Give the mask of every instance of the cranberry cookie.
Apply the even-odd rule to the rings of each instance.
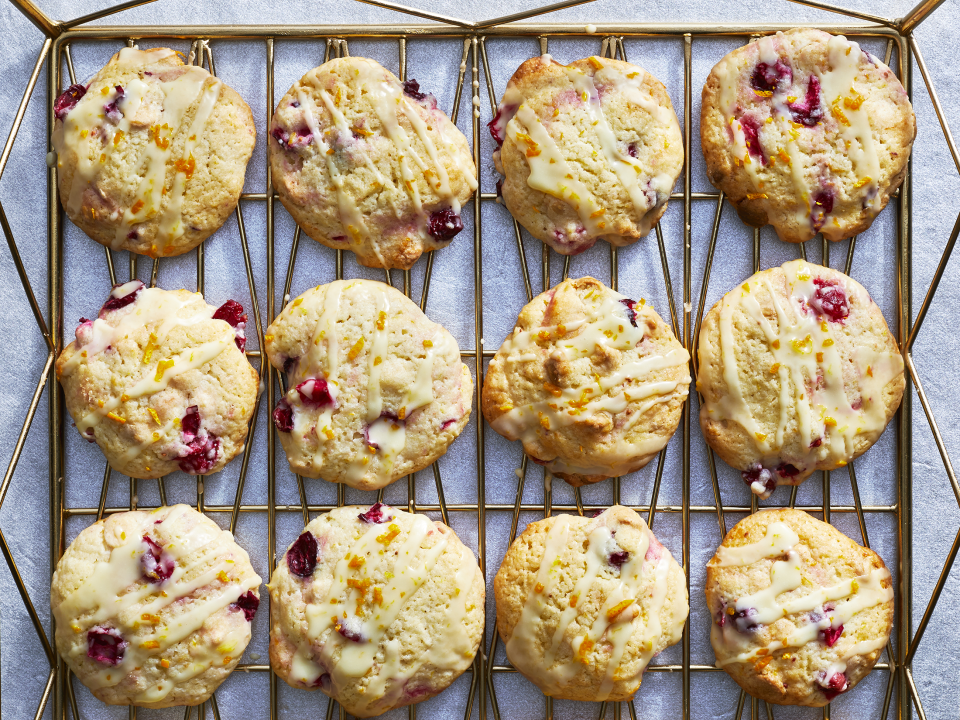
[[[799,260],[757,273],[726,294],[707,314],[700,334],[698,389],[703,395],[699,421],[707,443],[729,464],[739,470],[754,493],[767,498],[779,484],[797,485],[817,470],[834,470],[860,455],[876,442],[899,407],[905,383],[902,357],[879,308],[861,285],[841,272]]]
[[[368,509],[357,506],[340,507],[313,520],[289,548],[275,570],[270,585],[271,636],[270,655],[272,669],[292,687],[310,690],[319,688],[355,717],[368,717],[429,699],[444,690],[471,665],[483,636],[485,584],[475,556],[448,527],[425,516],[409,513],[378,503]]]
[[[728,54],[712,70],[702,91],[701,140],[710,181],[727,195],[744,222],[757,228],[770,223],[784,242],[804,242],[819,233],[834,242],[865,231],[904,178],[917,124],[908,95],[890,68],[852,41],[814,29],[795,29],[762,38]]]
[[[663,84],[638,66],[614,59],[590,57],[563,66],[547,55],[523,62],[511,79],[489,129],[499,146],[493,155],[496,168],[503,176],[502,197],[513,216],[534,236],[564,255],[580,254],[601,238],[616,246],[628,245],[647,235],[662,215],[685,158],[678,120]]]
[[[521,440],[528,456],[575,487],[632,472],[646,465],[669,441],[677,427],[690,382],[688,354],[664,322],[643,299],[636,301],[622,296],[591,277],[565,281],[537,297],[522,310],[515,328],[490,363],[482,392],[482,412],[494,430],[511,440]]]
[[[338,281],[311,289],[289,303],[267,330],[265,346],[271,364],[286,374],[287,386],[272,415],[292,471],[301,475],[341,483],[364,490],[377,489],[429,465],[442,455],[468,422],[474,389],[469,369],[461,362],[458,344],[446,329],[428,319],[416,304],[394,288],[374,280]]]
[[[435,97],[421,91],[415,79],[403,82],[373,60],[357,57],[335,58],[305,74],[280,100],[270,130],[269,153],[274,185],[280,200],[307,235],[331,248],[353,250],[362,266],[409,269],[422,253],[446,246],[462,230],[461,209],[477,188],[476,170],[468,141],[437,105]]]
[[[891,576],[880,557],[829,526],[801,511],[786,509],[760,511],[742,520],[727,535],[707,566],[706,600],[713,619],[711,639],[718,665],[751,695],[771,703],[820,707],[855,686],[876,664],[891,632],[894,606]]]
[[[587,701],[629,701],[639,688],[644,670],[653,657],[680,640],[689,610],[684,571],[634,511],[617,505],[593,518],[561,515],[531,523],[509,549],[494,580],[498,631],[505,642],[508,659],[526,677],[550,697]]]
[[[218,229],[235,209],[243,186],[246,167],[254,148],[256,132],[251,110],[238,94],[202,68],[183,64],[175,51],[165,48],[142,51],[134,47],[121,50],[86,84],[73,85],[56,99],[53,144],[56,149],[60,200],[71,220],[94,240],[109,247],[155,257],[180,255],[192,249]]]
[[[230,300],[219,308],[208,305],[199,293],[146,288],[138,279],[115,287],[94,321],[82,318],[74,341],[66,346],[57,361],[56,372],[63,388],[66,407],[83,437],[98,444],[112,467],[127,476],[144,479],[161,477],[178,469],[193,475],[207,475],[218,471],[243,450],[259,387],[259,376],[244,356],[246,315],[238,302]]]
[[[70,669],[100,700],[108,704],[160,708],[203,703],[236,667],[251,637],[251,623],[258,608],[260,577],[252,570],[247,552],[236,544],[231,534],[185,504],[148,510],[117,513],[84,529],[62,555],[51,583],[51,609],[56,622],[56,648]]]

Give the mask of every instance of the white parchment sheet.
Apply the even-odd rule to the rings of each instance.
[[[915,67],[914,102],[919,127],[913,162],[913,308],[916,315],[957,216],[960,181],[919,72]],[[0,515],[0,525],[42,621],[49,625],[48,405],[45,393]],[[41,307],[47,308],[45,75],[38,85],[0,185],[0,197]],[[920,621],[960,523],[960,512],[916,395],[913,404],[914,533],[913,537],[914,627]],[[6,248],[1,250],[0,265],[0,461],[6,466],[47,353]],[[421,21],[347,0],[288,4],[162,0],[111,19],[113,24],[345,23]],[[844,18],[778,0],[672,0],[649,5],[602,0],[543,18],[543,22],[845,22]],[[953,397],[960,368],[955,314],[960,305],[960,268],[951,263],[915,348],[916,361],[949,450],[960,455],[960,411]],[[0,713],[4,719],[34,717],[49,667],[5,564],[0,567]],[[498,348],[526,301],[512,221],[503,206],[483,201],[483,340],[487,349]],[[928,718],[956,719],[960,702],[957,636],[960,588],[957,571],[950,577],[914,664],[914,675]],[[463,233],[436,256],[426,313],[454,333],[462,349],[474,348],[473,214],[466,208]],[[264,192],[266,109],[265,42],[213,42],[218,74],[250,103],[258,128],[257,148],[247,172],[246,192]],[[97,311],[110,287],[103,249],[65,221],[65,340],[70,341],[77,317]],[[5,138],[43,40],[41,35],[11,4],[0,4],[0,128]],[[867,287],[895,329],[897,298],[893,207],[887,208],[857,243],[852,275]],[[960,80],[955,70],[960,21],[957,2],[947,2],[915,32],[949,120],[955,123],[960,107]],[[703,596],[704,566],[721,538],[715,513],[691,514],[691,662],[713,664]],[[234,216],[206,244],[206,298],[214,305],[233,297],[251,310],[236,221]],[[410,39],[407,72],[449,112],[452,107],[462,41]],[[708,307],[752,272],[752,235],[726,206],[706,301]],[[620,251],[619,288],[630,297],[647,299],[667,319],[669,311],[655,235]],[[663,80],[683,123],[683,49],[679,40],[625,40],[627,58]],[[69,426],[66,431],[67,506],[97,506],[104,458]],[[476,503],[476,406],[469,426],[440,461],[446,503]],[[694,40],[691,177],[694,191],[710,191],[698,145],[700,89],[712,65],[746,38]],[[521,449],[486,428],[484,483],[487,503],[513,504]],[[869,505],[894,503],[895,436],[890,429],[856,466],[862,500]],[[269,715],[268,674],[237,672],[217,692],[222,718],[265,718]],[[739,689],[724,673],[692,673],[692,718],[733,718]],[[639,718],[680,717],[681,674],[648,673],[635,701]],[[275,99],[323,58],[323,40],[277,40]],[[502,716],[514,720],[543,717],[543,696],[516,673],[494,678]],[[255,200],[242,204],[260,306],[266,322],[266,203]],[[486,45],[497,97],[519,63],[539,50],[535,39],[489,39]],[[334,278],[334,252],[303,236],[291,295]],[[876,670],[859,688],[832,703],[833,718],[878,717],[888,673]],[[266,427],[270,408],[261,407],[243,499],[244,504],[267,504]],[[477,20],[536,6],[531,0],[494,4],[472,0],[418,0],[419,8]],[[678,312],[682,312],[683,267],[682,202],[673,201],[662,222]],[[715,202],[694,201],[692,220],[693,307],[696,312]],[[488,637],[493,630],[492,581],[509,539],[511,512],[487,513]],[[243,513],[236,534],[267,581],[267,513]],[[694,415],[691,425],[691,503],[714,505],[706,453]],[[467,673],[445,693],[416,707],[418,718],[462,718],[471,677]],[[294,690],[279,682],[281,718],[324,717],[326,696]],[[278,311],[295,224],[277,202],[275,283]],[[659,505],[682,503],[680,433],[668,447]],[[868,515],[870,541],[896,573],[896,524],[890,515]],[[116,42],[90,42],[73,48],[78,79],[89,77],[120,47]],[[195,254],[161,262],[159,286],[195,288]],[[591,275],[609,283],[609,246],[603,242],[571,262],[571,276]],[[207,505],[232,505],[240,460],[205,482]],[[622,503],[649,504],[657,462],[622,480]],[[397,73],[398,53],[395,40],[350,41],[350,54],[370,56]],[[552,40],[549,51],[562,63],[600,52],[600,37]],[[492,142],[484,126],[491,114],[481,71],[482,190],[493,192]],[[782,244],[769,228],[762,230],[761,261],[764,268],[797,257],[797,247]],[[675,556],[681,557],[681,515],[659,512],[653,529]],[[45,0],[39,4],[54,19],[69,19],[104,7],[96,1]],[[724,503],[749,505],[749,492],[737,474],[718,461]],[[268,623],[265,602],[243,663],[267,663]],[[77,683],[78,698],[84,718],[126,718],[127,709],[103,706]],[[847,0],[847,6],[891,18],[906,14],[912,2]],[[166,478],[168,502],[196,503],[195,479],[179,474]],[[283,512],[277,518],[277,551],[282,552],[303,528],[300,512]],[[299,504],[295,479],[278,451],[277,502]],[[452,526],[468,545],[478,547],[476,512],[452,512]],[[523,234],[534,293],[541,289],[541,243]],[[597,717],[598,705],[557,701],[555,718]],[[129,501],[129,480],[114,473],[106,505],[125,506]],[[542,471],[531,463],[523,502],[543,502]],[[853,504],[847,473],[834,472],[831,485],[834,504]],[[310,503],[335,503],[335,486],[307,479]],[[429,469],[417,475],[417,502],[436,503],[434,480]],[[584,503],[605,505],[612,499],[612,483],[583,488]],[[819,473],[800,487],[798,504],[821,503]],[[383,273],[362,268],[345,252],[344,276],[383,279]],[[833,524],[859,541],[855,514],[834,513]],[[469,69],[458,125],[470,138]],[[141,507],[159,503],[155,482],[139,482]],[[402,480],[386,490],[387,501],[406,506],[408,489]],[[775,708],[777,719],[821,717],[812,709]],[[573,492],[560,480],[553,483],[554,504],[573,504]],[[183,718],[182,709],[140,712],[140,718]],[[413,269],[413,297],[420,297],[426,258]],[[831,265],[842,270],[847,242],[831,247]],[[68,542],[91,520],[87,516],[67,522]],[[347,490],[347,502],[371,503],[375,494]],[[787,504],[790,489],[781,487],[765,505]],[[127,278],[127,254],[115,255],[118,279]],[[655,662],[680,662],[679,644]],[[560,280],[563,262],[553,254],[552,285]],[[807,244],[810,261],[820,262],[819,241]],[[150,261],[140,259],[139,277],[148,280]],[[865,42],[865,48],[882,57],[883,43]],[[523,513],[519,529],[539,514]],[[226,527],[230,514],[212,515]],[[741,518],[727,515],[728,528]]]

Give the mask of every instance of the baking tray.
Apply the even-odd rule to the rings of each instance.
[[[761,240],[761,231],[742,227],[717,191],[693,189],[702,170],[694,113],[694,68],[702,75],[727,51],[752,38],[796,24],[544,24],[523,19],[579,3],[575,0],[486,22],[471,22],[369,1],[443,23],[430,25],[230,26],[82,26],[92,20],[143,3],[139,0],[68,22],[53,22],[28,0],[13,1],[46,36],[0,160],[1,173],[47,58],[48,128],[53,126],[52,99],[77,78],[74,61],[94,71],[125,43],[189,48],[189,59],[232,83],[221,47],[238,40],[261,53],[264,95],[256,101],[259,142],[247,186],[233,220],[194,253],[163,261],[164,285],[190,271],[199,291],[207,290],[209,275],[242,265],[254,337],[248,354],[264,384],[246,451],[218,476],[196,479],[188,501],[238,535],[267,581],[277,555],[312,516],[346,503],[388,502],[444,519],[476,552],[488,579],[487,634],[472,668],[439,698],[391,715],[489,717],[636,717],[639,702],[659,717],[775,717],[830,717],[831,705],[819,710],[769,707],[742,693],[713,666],[701,593],[702,565],[735,520],[758,509],[757,500],[702,443],[696,423],[697,397],[692,391],[675,438],[644,471],[580,490],[553,482],[523,456],[519,447],[487,431],[478,413],[482,369],[528,299],[566,277],[592,273],[616,289],[622,276],[653,299],[685,347],[694,349],[706,304],[749,273],[800,255],[858,276],[878,263],[888,268],[880,302],[898,342],[959,502],[960,489],[909,352],[960,232],[959,218],[915,323],[911,324],[911,165],[901,188],[870,232],[885,239],[834,244],[812,241],[799,246]],[[411,44],[438,63],[433,78],[446,92],[440,103],[471,140],[480,188],[456,245],[420,259],[412,271],[370,271],[340,252],[305,242],[273,194],[264,141],[277,94],[309,68],[372,42],[391,49],[392,57],[378,60],[404,80]],[[270,416],[282,379],[260,356],[264,329],[297,287],[356,275],[381,279],[401,288],[456,335],[477,382],[473,419],[445,458],[376,495],[293,476],[277,448]],[[682,185],[654,234],[630,248],[597,247],[580,257],[563,257],[526,235],[497,202],[485,126],[519,58],[584,43],[588,53],[638,62],[659,77],[676,73],[668,88],[683,123],[686,159]],[[496,634],[491,582],[503,553],[524,522],[556,512],[588,513],[615,502],[631,506],[648,520],[686,569],[692,612],[681,644],[655,660],[634,703],[570,703],[543,698],[510,667]],[[47,194],[49,304],[44,313],[37,301],[1,207],[0,222],[49,353],[0,490],[2,504],[45,386],[49,385],[51,571],[69,540],[84,526],[108,513],[186,499],[186,476],[157,481],[120,480],[93,454],[70,432],[59,385],[51,380],[52,366],[64,341],[65,312],[97,302],[116,281],[138,276],[156,285],[162,263],[129,255],[127,273],[117,271],[125,254],[104,249],[100,293],[76,298],[70,268],[92,247],[60,212],[55,164],[48,163]],[[958,535],[917,631],[911,627],[911,534],[912,393],[907,389],[900,410],[878,447],[842,471],[814,476],[803,487],[779,490],[764,506],[789,504],[820,515],[869,545],[868,524],[894,540],[884,555],[896,582],[897,609],[891,643],[862,690],[833,703],[838,715],[925,716],[912,674],[912,660],[960,546]],[[288,690],[251,649],[265,649],[266,612],[262,612],[244,662],[196,716],[299,717],[304,713],[344,716],[343,709],[321,695]],[[804,0],[803,4],[844,14],[869,24],[814,25],[877,48],[912,96],[914,60],[920,68],[955,161],[959,158],[912,31],[943,0],[928,0],[897,21]],[[49,663],[36,717],[102,717],[107,711],[69,673],[55,652],[4,537],[0,545]],[[469,288],[457,317],[427,304],[431,293],[449,300],[448,287]],[[880,502],[863,503],[856,472],[884,485]],[[246,541],[247,526],[263,531],[256,548]],[[142,717],[180,717],[174,712],[139,711]],[[243,213],[264,218],[248,232]],[[138,717],[136,707],[109,715]]]

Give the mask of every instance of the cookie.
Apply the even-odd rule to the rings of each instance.
[[[866,231],[904,179],[917,125],[908,95],[892,70],[853,41],[806,27],[770,35],[728,54],[712,70],[702,91],[701,140],[709,180],[731,200],[743,222],[755,227],[771,224],[783,241],[804,243],[819,232],[829,240],[838,241]]]
[[[146,288],[137,280],[115,286],[95,320],[81,318],[75,340],[66,346],[56,362],[56,372],[63,388],[66,407],[82,437],[100,446],[111,467],[127,476],[144,479],[158,478],[178,470],[194,475],[207,475],[218,471],[243,450],[259,389],[259,376],[244,356],[246,315],[241,305],[230,299],[219,308],[207,304],[199,293]]]
[[[510,213],[534,236],[566,256],[582,253],[602,238],[615,246],[626,246],[647,235],[661,217],[684,162],[683,144],[678,121],[664,85],[638,66],[608,58],[589,57],[564,66],[546,55],[525,61],[513,75],[489,128],[499,148],[493,153],[496,168],[504,177],[500,191]]]
[[[165,48],[142,51],[134,47],[121,50],[86,84],[72,85],[56,99],[53,144],[56,151],[60,200],[69,218],[91,238],[108,247],[155,257],[177,256],[194,248],[219,228],[236,208],[243,187],[245,170],[255,144],[256,130],[250,108],[235,91],[200,67],[183,64],[175,51]]]
[[[457,342],[445,328],[429,320],[415,303],[390,286],[374,281],[353,279],[315,287],[289,303],[267,330],[265,345],[270,364],[286,374],[286,388],[272,416],[292,471],[300,475],[344,484],[364,490],[376,489],[424,468],[443,455],[468,422],[472,406],[473,384],[469,369],[461,361]]]
[[[235,543],[232,534],[185,504],[114,514],[85,528],[63,553],[52,580],[51,606],[56,625],[55,647],[71,671],[100,700],[108,704],[158,708],[204,703],[237,665],[251,637],[251,624],[259,604],[260,577],[253,571],[247,552]]]
[[[494,580],[498,630],[506,645],[507,656],[515,668],[550,697],[586,701],[629,701],[639,688],[644,670],[653,657],[680,640],[689,610],[684,572],[635,511],[616,505],[593,518],[559,515],[529,524],[507,552]]]
[[[476,169],[467,139],[438,107],[435,97],[421,91],[416,80],[402,81],[371,59],[344,56],[327,62],[304,75],[279,102],[272,121],[268,145],[273,184],[282,203],[306,235],[331,248],[352,250],[362,266],[409,269],[423,253],[447,246],[463,228],[461,209],[477,188]]]
[[[350,506],[335,509],[313,520],[290,547],[274,572],[269,586],[271,618],[270,660],[273,671],[294,688],[320,689],[355,717],[368,717],[428,699],[444,690],[471,665],[483,636],[485,585],[475,557],[448,526],[419,514],[412,514],[378,503],[369,508]]]
[[[707,314],[700,333],[698,389],[703,397],[699,418],[704,438],[717,454],[740,473],[753,492],[766,499],[779,484],[798,485],[816,470],[834,470],[847,464],[875,443],[899,407],[904,388],[903,359],[880,310],[861,285],[841,272],[799,260],[757,273],[726,294]]]
[[[894,606],[891,576],[880,557],[826,524],[800,510],[763,510],[744,519],[729,532],[707,566],[706,601],[713,618],[711,641],[718,663],[746,692],[769,703],[820,707],[853,687],[870,672],[888,641],[893,620]]]
[[[665,446],[677,428],[690,383],[688,355],[659,315],[642,299],[636,302],[610,289],[591,277],[569,280],[536,297],[521,311],[516,325],[489,365],[481,396],[484,417],[497,432],[511,440],[521,440],[528,456],[575,487],[630,473],[643,467]]]

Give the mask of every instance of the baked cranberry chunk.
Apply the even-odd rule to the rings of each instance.
[[[303,578],[310,577],[313,573],[317,564],[318,544],[316,539],[310,532],[304,531],[285,554],[288,567],[293,574]]]
[[[86,87],[79,84],[75,84],[70,86],[55,99],[54,110],[56,119],[61,120],[73,109],[86,93]]]
[[[116,629],[108,627],[101,627],[97,626],[87,632],[87,656],[96,661],[109,666],[118,665],[122,660],[127,643]]]
[[[235,602],[231,604],[231,609],[243,612],[245,618],[248,622],[252,622],[259,606],[259,599],[252,591],[248,591],[240,596]]]

